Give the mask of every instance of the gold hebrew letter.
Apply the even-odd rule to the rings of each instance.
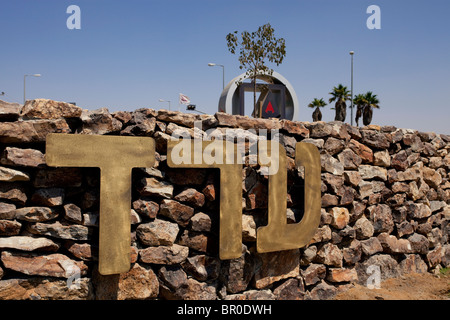
[[[296,143],[295,162],[296,166],[303,166],[305,169],[305,189],[304,214],[302,220],[295,224],[287,224],[286,212],[287,208],[287,186],[286,153],[284,148],[278,143],[278,152],[272,149],[270,144],[264,140],[259,143],[259,152],[269,152],[271,164],[278,162],[279,170],[274,174],[269,176],[268,225],[258,228],[257,233],[257,251],[262,253],[267,252],[300,248],[308,244],[314,235],[320,223],[321,207],[321,174],[320,156],[318,150],[314,145],[306,143]]]
[[[220,233],[219,237],[220,243],[219,252],[219,256],[221,260],[238,258],[241,256],[242,246],[242,164],[236,164],[235,159],[231,159],[236,153],[236,146],[230,142],[220,140],[195,142],[190,142],[190,139],[184,139],[180,141],[169,141],[167,147],[167,163],[169,167],[178,168],[220,168]],[[229,149],[235,147],[234,153],[227,153],[225,148]],[[180,149],[178,145],[185,144],[190,147]],[[194,149],[196,143],[202,147],[200,151],[198,147]],[[179,159],[188,159],[191,161],[182,161]],[[184,152],[189,152],[188,158]]]
[[[133,167],[150,167],[154,165],[155,159],[155,143],[152,138],[134,137],[104,136],[57,134],[48,134],[46,144],[46,161],[48,166],[73,167],[100,167],[100,205],[99,228],[99,274],[106,275],[127,272],[130,267],[130,238],[131,224],[130,219],[131,197],[131,173]]]

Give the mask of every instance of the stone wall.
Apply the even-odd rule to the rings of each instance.
[[[365,284],[377,267],[382,280],[413,272],[432,272],[450,264],[449,226],[450,216],[450,136],[385,126],[354,127],[338,122],[314,123],[256,119],[219,113],[212,115],[195,115],[163,110],[141,109],[131,112],[109,113],[107,109],[88,111],[66,103],[47,100],[31,100],[24,107],[0,101],[0,299],[322,299],[328,299],[356,283]],[[256,140],[259,129],[278,129],[280,142],[286,149],[288,157],[288,221],[296,223],[301,215],[302,173],[294,165],[295,144],[300,141],[315,144],[321,153],[322,179],[322,205],[320,226],[310,244],[300,249],[261,254],[255,252],[256,228],[267,224],[267,176],[259,166],[251,163],[244,166],[242,176],[243,238],[242,255],[239,259],[221,261],[218,257],[218,229],[219,223],[218,172],[213,169],[169,169],[166,163],[166,144],[172,134],[184,132],[192,136],[204,136],[206,131],[226,131],[233,136],[247,136],[250,144]],[[131,210],[131,271],[120,275],[102,276],[97,272],[99,189],[99,170],[95,168],[49,168],[45,162],[45,136],[52,132],[78,134],[148,136],[156,140],[157,162],[154,168],[134,168]],[[194,128],[194,121],[201,121],[203,131]]]

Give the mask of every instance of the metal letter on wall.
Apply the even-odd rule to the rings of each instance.
[[[314,145],[306,143],[296,143],[295,160],[296,167],[302,166],[306,169],[304,178],[305,184],[304,214],[302,220],[295,224],[287,224],[286,209],[287,211],[287,185],[286,154],[285,149],[278,143],[279,152],[271,152],[271,144],[260,142],[259,145],[260,150],[270,153],[271,162],[278,161],[279,170],[274,174],[269,176],[268,225],[258,228],[257,233],[257,252],[270,252],[300,248],[308,244],[314,235],[320,223],[321,209],[321,174],[320,156],[318,150]]]
[[[216,168],[220,169],[220,238],[219,256],[221,260],[239,258],[242,252],[242,164],[237,164],[233,155],[237,155],[236,146],[230,142],[221,140],[207,141],[197,141],[191,142],[189,138],[181,141],[168,141],[167,148],[167,163],[169,167],[178,168]],[[188,151],[189,155],[180,155],[178,151],[173,152],[176,145],[187,143],[183,151]],[[206,152],[213,149],[215,161],[207,161]],[[174,161],[175,157],[187,159],[187,162]],[[233,150],[235,152],[227,152]]]
[[[155,159],[155,143],[152,138],[142,137],[94,136],[90,135],[48,134],[46,145],[46,161],[48,166],[73,167],[100,167],[100,206],[99,229],[99,274],[106,275],[128,272],[130,268],[131,223],[130,219],[131,201],[131,173],[133,167],[150,167],[154,165]]]

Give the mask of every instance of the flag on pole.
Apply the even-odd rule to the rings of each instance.
[[[189,105],[190,103],[190,98],[185,95],[181,93],[179,95],[179,104]]]

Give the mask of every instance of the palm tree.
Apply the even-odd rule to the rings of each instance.
[[[314,122],[319,121],[321,121],[322,118],[322,114],[320,110],[320,107],[322,107],[326,106],[326,102],[325,102],[322,97],[321,99],[316,98],[307,106],[311,108],[316,108],[312,115],[313,119]]]
[[[335,106],[336,115],[335,116],[335,121],[340,121],[344,122],[346,117],[346,101],[351,99],[350,98],[350,93],[347,89],[347,87],[342,85],[343,84],[339,84],[338,86],[333,88],[332,92],[328,93],[332,95],[332,98],[329,99],[329,103],[336,101]]]
[[[370,91],[364,95],[365,101],[366,99],[366,104],[364,108],[363,115],[363,122],[365,126],[369,125],[370,124],[372,120],[373,108],[375,108],[379,109],[379,102],[380,102],[377,97],[377,95],[375,95]]]
[[[359,118],[363,116],[362,115],[364,108],[367,103],[364,95],[363,94],[359,94],[354,97],[354,104],[356,105],[357,109],[355,120],[356,121],[356,125],[359,126],[358,121],[359,123]]]

